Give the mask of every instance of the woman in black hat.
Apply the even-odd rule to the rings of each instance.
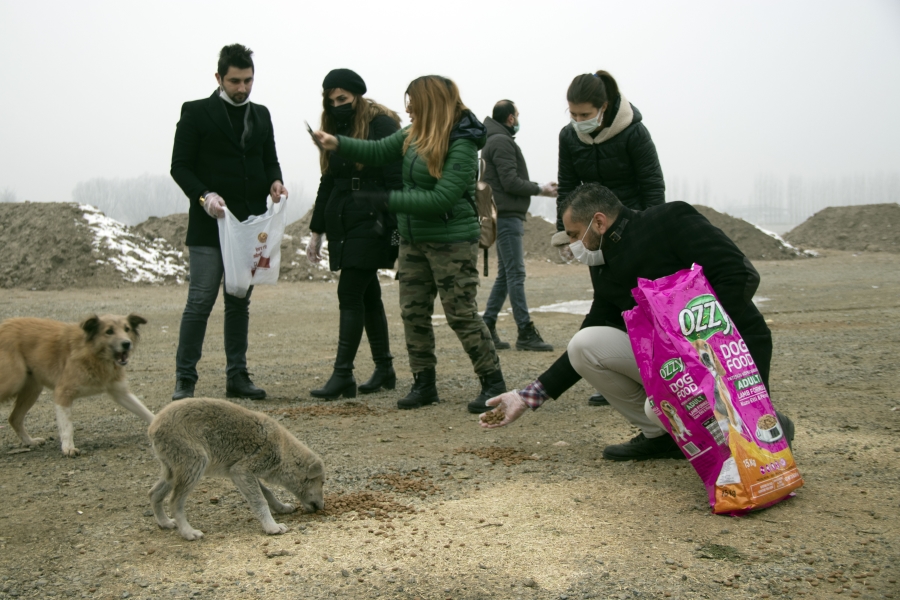
[[[393,389],[396,385],[388,334],[388,328],[377,270],[393,268],[399,248],[391,243],[396,228],[396,218],[388,212],[374,211],[369,201],[354,199],[355,190],[378,191],[402,188],[401,160],[384,167],[367,167],[344,160],[335,153],[322,150],[319,156],[322,174],[310,226],[311,238],[307,248],[307,258],[315,264],[321,260],[323,234],[327,235],[330,270],[341,272],[338,288],[340,323],[337,353],[332,375],[323,388],[310,391],[313,397],[328,399],[356,396],[357,387],[353,372],[353,362],[365,329],[376,368],[372,377],[358,388],[361,393],[372,393],[384,388]],[[334,69],[323,80],[323,110],[320,129],[329,133],[367,140],[377,140],[388,136],[400,129],[400,119],[397,113],[363,96],[367,90],[365,83],[357,73],[348,69]]]

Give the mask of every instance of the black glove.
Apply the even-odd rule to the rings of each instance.
[[[389,203],[389,192],[381,190],[380,191],[370,190],[360,190],[352,192],[352,197],[357,200],[370,204],[375,211],[379,213],[388,211]]]

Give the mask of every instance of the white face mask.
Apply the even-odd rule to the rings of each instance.
[[[219,95],[222,100],[232,105],[237,107],[246,105],[249,101],[249,94],[243,102],[239,103],[234,102],[222,88],[220,87],[219,91]]]
[[[569,245],[569,249],[577,260],[588,266],[600,266],[605,264],[602,250],[599,248],[602,246],[603,234],[601,234],[600,245],[597,250],[589,250],[584,246],[583,241],[591,225],[589,225],[582,239]]]
[[[596,117],[585,121],[575,121],[574,119],[570,119],[573,128],[578,132],[587,135],[591,133],[600,126],[600,122],[602,121],[603,114],[603,110],[601,109]]]

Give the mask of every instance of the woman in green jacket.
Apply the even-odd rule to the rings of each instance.
[[[408,395],[397,402],[400,409],[416,408],[437,402],[435,340],[432,325],[434,299],[439,293],[449,327],[454,330],[468,355],[481,382],[481,394],[469,404],[469,408],[487,410],[486,400],[507,390],[489,331],[477,312],[476,296],[479,279],[476,264],[480,229],[474,202],[479,149],[485,144],[486,129],[462,103],[456,83],[447,78],[431,75],[415,79],[406,90],[406,110],[413,124],[377,142],[315,132],[315,136],[321,146],[350,161],[376,166],[403,159],[403,189],[389,192],[356,192],[371,202],[375,210],[386,209],[396,214],[400,238],[399,270],[401,313],[414,383]]]

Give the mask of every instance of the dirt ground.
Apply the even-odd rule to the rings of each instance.
[[[608,407],[588,407],[585,383],[503,430],[482,431],[464,405],[479,392],[467,358],[449,327],[438,319],[440,405],[413,411],[396,411],[395,402],[412,384],[402,346],[396,282],[383,285],[399,379],[398,390],[332,403],[313,401],[307,391],[326,380],[334,356],[338,315],[334,283],[288,283],[253,291],[249,358],[254,380],[269,391],[268,401],[240,403],[272,414],[325,459],[327,472],[325,513],[284,515],[289,532],[281,536],[267,537],[229,480],[206,479],[189,499],[188,517],[207,537],[194,543],[157,527],[149,511],[148,492],[158,473],[142,423],[105,397],[75,401],[75,442],[83,454],[71,460],[61,456],[51,399],[46,392],[26,421],[33,435],[51,438],[43,447],[24,453],[5,421],[10,405],[3,406],[0,433],[0,598],[394,598],[401,599],[762,598],[899,597],[900,417],[896,370],[900,336],[900,257],[894,254],[822,251],[822,258],[755,263],[764,277],[757,296],[774,333],[773,401],[796,421],[795,455],[806,484],[792,500],[742,518],[711,516],[701,481],[683,460],[613,463],[600,459],[602,446],[626,440],[636,433]],[[150,320],[129,370],[132,388],[154,412],[169,402],[180,316],[187,286],[54,291],[1,290],[0,317],[39,316],[74,321],[91,312],[137,312]],[[529,263],[528,297],[531,307],[590,298],[588,272],[583,266]],[[210,323],[197,395],[225,396],[221,300]],[[500,355],[508,385],[521,388],[559,355],[506,351]],[[578,326],[581,316],[542,313],[534,316],[543,336],[561,351]],[[357,379],[368,377],[372,364],[365,346],[357,359]],[[497,325],[502,337],[515,338],[514,325],[509,315]],[[491,281],[484,280],[480,298],[486,299]]]

